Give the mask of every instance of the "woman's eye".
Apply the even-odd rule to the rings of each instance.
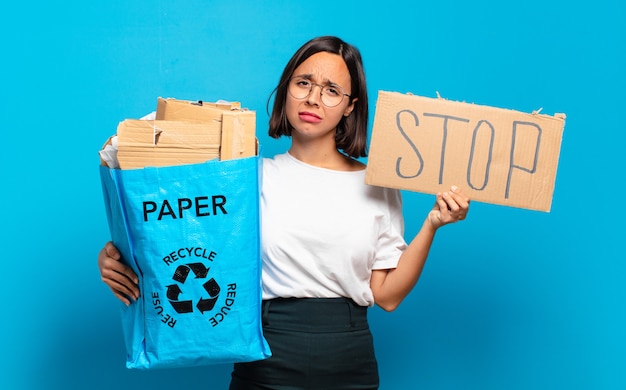
[[[326,89],[327,93],[329,93],[331,95],[336,96],[340,95],[340,94],[339,90],[331,86],[328,86]]]

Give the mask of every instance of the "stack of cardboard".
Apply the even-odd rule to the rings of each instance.
[[[213,159],[227,160],[255,156],[258,150],[255,132],[256,117],[254,111],[242,109],[239,102],[209,103],[187,101],[183,100],[158,98],[155,120],[140,120],[128,119],[121,122],[117,130],[117,159],[120,169],[131,169],[201,163]]]

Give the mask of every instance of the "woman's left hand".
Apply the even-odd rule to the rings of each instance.
[[[435,203],[432,210],[428,213],[428,219],[431,224],[436,229],[444,225],[457,222],[466,218],[469,210],[470,201],[469,197],[465,195],[461,189],[456,186],[452,186],[449,191],[441,193],[437,193]]]

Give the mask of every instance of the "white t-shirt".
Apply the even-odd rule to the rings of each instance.
[[[338,171],[321,168],[306,164],[285,153],[263,161],[263,180],[261,200],[263,266],[262,271],[263,299],[282,297],[324,297],[349,297],[361,306],[373,306],[374,300],[370,285],[371,270],[395,268],[406,243],[403,236],[404,224],[401,207],[401,196],[398,190],[365,185],[365,171]]]

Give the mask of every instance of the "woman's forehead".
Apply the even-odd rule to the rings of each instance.
[[[336,54],[325,52],[319,52],[309,57],[295,69],[293,76],[304,76],[318,82],[330,82],[342,85],[350,82],[350,75],[346,64],[342,57]]]

